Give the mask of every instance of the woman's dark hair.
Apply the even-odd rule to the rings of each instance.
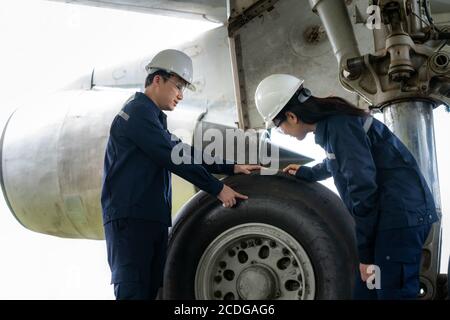
[[[273,121],[280,123],[286,119],[285,113],[289,111],[293,113],[303,122],[309,124],[313,124],[333,115],[342,115],[342,114],[358,116],[366,116],[370,113],[366,111],[358,108],[343,98],[333,96],[325,98],[320,98],[312,96],[303,103],[300,103],[297,98],[299,92],[297,92],[289,101],[286,105],[278,114]]]
[[[153,80],[155,76],[159,75],[165,79],[165,80],[171,77],[171,74],[163,70],[158,70],[152,73],[147,75],[145,82],[145,88],[152,84]]]

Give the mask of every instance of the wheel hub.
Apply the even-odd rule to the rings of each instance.
[[[225,231],[212,241],[203,254],[198,265],[195,281],[195,289],[196,299],[250,300],[283,299],[313,299],[315,295],[315,282],[314,271],[310,259],[301,245],[286,232],[271,225],[255,223],[250,223],[236,226]]]
[[[270,268],[265,266],[261,264],[257,264],[248,267],[242,271],[237,280],[237,290],[239,295],[242,299],[249,300],[260,300],[273,299],[276,295],[278,285],[277,287],[276,275]]]

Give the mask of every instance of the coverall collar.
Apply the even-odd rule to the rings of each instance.
[[[167,129],[167,115],[160,109],[156,106],[156,105],[148,96],[141,92],[136,92],[135,98],[145,101],[145,103],[149,105],[150,109],[154,112],[160,121],[163,125],[164,128]]]
[[[323,147],[325,146],[325,135],[327,119],[320,120],[322,121],[317,122],[315,132],[315,143]]]

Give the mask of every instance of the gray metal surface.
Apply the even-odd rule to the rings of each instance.
[[[103,157],[111,121],[126,99],[130,96],[130,92],[121,90],[95,91],[59,91],[47,99],[27,108],[18,109],[11,118],[6,128],[2,143],[2,172],[5,197],[16,217],[24,226],[34,231],[57,236],[75,238],[102,239],[103,231],[100,210],[100,192],[103,167]]]
[[[273,9],[274,4],[280,0],[236,0],[232,1],[228,1],[228,15],[229,13],[228,22],[228,33],[231,38],[237,31],[250,21],[264,13],[265,11],[269,11]]]
[[[205,251],[198,264],[195,281],[195,289],[196,299],[242,300],[265,300],[269,299],[292,300],[309,300],[315,298],[315,278],[312,264],[306,252],[298,241],[286,232],[271,225],[251,223],[236,226],[227,230],[214,239]]]
[[[445,36],[435,29],[427,30],[425,19],[415,12],[422,12],[416,3],[410,8],[409,3],[401,0],[389,1],[378,1],[380,15],[374,17],[379,22],[373,26],[381,28],[373,30],[375,50],[356,58],[347,62],[350,74],[341,73],[341,83],[346,89],[356,92],[372,106],[383,106],[393,100],[413,100],[417,98],[434,99],[440,103],[448,103],[449,99],[450,68],[446,54],[445,40],[434,40]],[[336,23],[334,16],[318,12],[324,24]],[[338,42],[342,40],[339,34],[329,32],[328,36],[335,39],[331,42]],[[368,7],[361,5],[361,1],[358,1],[359,11],[364,11]],[[446,30],[444,26],[440,26],[438,30]],[[329,3],[325,0],[320,2]]]
[[[95,7],[108,8],[152,14],[194,19],[216,22],[226,22],[226,4],[225,0],[147,0],[50,0],[54,1],[84,5]]]
[[[431,4],[431,13],[434,14],[450,13],[450,2],[447,0],[430,0]]]
[[[185,91],[183,102],[182,106],[188,104],[207,111],[205,120],[237,128],[238,117],[236,108],[227,32],[226,27],[219,27],[205,33],[193,40],[175,48],[183,51],[192,58],[194,69],[194,84],[197,88],[196,92]],[[155,53],[114,66],[98,67],[94,70],[93,82],[94,86],[143,89],[145,77],[146,77],[145,66],[153,57]],[[184,108],[180,107],[174,113]]]
[[[4,143],[3,143],[6,132],[7,127],[10,120],[14,114],[14,111],[9,117],[5,124],[5,126],[2,131],[2,134],[0,140],[0,187],[2,190],[3,197],[10,211],[17,220],[21,223],[20,221],[15,214],[10,202],[7,196],[6,189],[3,176],[4,176],[3,171],[2,158],[3,160],[3,147]]]
[[[344,1],[328,0],[309,0],[311,7],[320,17],[326,31],[334,53],[339,65],[343,64],[348,59],[356,57],[360,55],[356,39]]]
[[[273,73],[289,73],[306,79],[305,86],[311,89],[314,95],[321,96],[338,95],[358,104],[357,96],[343,89],[338,80],[338,66],[331,46],[319,17],[311,11],[308,0],[283,0],[275,3],[273,10],[264,13],[250,21],[237,31],[234,40],[240,42],[234,46],[240,49],[234,54],[241,60],[237,62],[239,74],[234,75],[239,81],[241,92],[237,96],[241,99],[242,113],[248,118],[243,120],[251,128],[262,128],[265,124],[256,109],[254,101],[254,94],[257,86],[261,80]],[[365,27],[355,26],[357,41],[366,53],[373,48],[371,33]]]
[[[390,106],[383,109],[384,116],[386,125],[395,133],[408,148],[414,156],[423,174],[434,197],[437,211],[439,216],[442,216],[441,203],[439,184],[434,130],[433,111],[433,104],[428,101],[408,101],[391,104]],[[436,292],[434,287],[440,266],[440,255],[441,221],[434,224],[426,243],[424,249],[421,273],[421,282],[426,286],[426,290],[424,298],[432,298]]]
[[[243,163],[250,164],[263,164],[268,167],[273,167],[278,164],[278,168],[283,168],[293,163],[303,165],[315,160],[297,152],[293,152],[287,149],[283,146],[271,143],[269,132],[264,130],[257,131],[255,130],[249,130],[245,131],[215,123],[211,123],[203,121],[197,125],[194,133],[195,137],[204,137],[201,144],[196,145],[197,149],[202,149],[204,150],[211,149],[212,146],[208,146],[213,142],[218,147],[214,151],[215,156],[241,164]],[[208,131],[224,138],[217,141],[211,141],[207,139],[208,135]],[[270,152],[274,152],[277,157],[276,159],[277,163],[265,163],[266,159],[271,155]],[[265,147],[261,144],[266,144]]]

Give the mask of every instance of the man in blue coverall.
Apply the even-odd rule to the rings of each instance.
[[[172,111],[183,98],[183,91],[185,87],[192,89],[192,61],[187,55],[180,51],[168,49],[162,51],[155,56],[147,67],[148,75],[146,79],[144,93],[137,92],[124,106],[112,123],[105,158],[101,200],[108,259],[112,274],[111,282],[114,286],[116,299],[155,299],[162,284],[168,237],[168,229],[171,225],[171,171],[219,199],[225,207],[233,207],[238,199],[248,199],[243,195],[238,193],[214,177],[210,173],[236,174],[241,173],[249,174],[253,170],[258,170],[260,166],[225,164],[196,164],[188,163],[174,164],[172,157],[172,149],[182,141],[173,138],[167,129],[166,116],[162,111]]]

